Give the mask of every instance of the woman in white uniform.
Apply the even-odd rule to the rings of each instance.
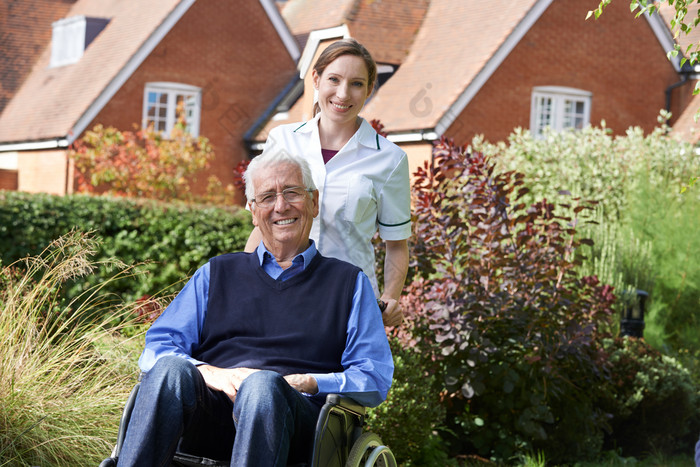
[[[385,326],[399,325],[404,318],[399,302],[408,267],[408,251],[407,240],[411,234],[409,169],[406,154],[397,146],[376,133],[370,124],[359,115],[374,86],[376,78],[376,64],[367,50],[354,39],[345,39],[329,45],[319,57],[312,72],[313,83],[318,95],[314,118],[308,122],[285,125],[275,128],[270,133],[265,146],[282,145],[287,151],[307,157],[312,169],[314,181],[320,192],[320,212],[315,221],[310,235],[323,255],[342,259],[361,267],[371,280],[376,294],[387,305],[383,315]],[[384,284],[381,293],[376,279],[374,250],[371,240],[377,230],[385,243]],[[252,251],[259,245],[260,235],[255,229],[246,244],[246,251]]]

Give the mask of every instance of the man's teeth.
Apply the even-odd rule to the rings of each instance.
[[[292,218],[293,219],[288,219],[282,220],[275,222],[275,224],[280,225],[285,225],[293,223],[296,220]]]

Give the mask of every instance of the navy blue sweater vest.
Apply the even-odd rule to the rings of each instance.
[[[346,343],[347,327],[357,276],[360,269],[350,264],[317,254],[303,272],[285,281],[273,280],[260,266],[257,254],[232,253],[215,257],[211,261],[208,309],[199,346],[193,357],[215,366],[224,368],[245,367],[272,370],[284,375],[298,373],[325,373],[342,371],[341,358]]]

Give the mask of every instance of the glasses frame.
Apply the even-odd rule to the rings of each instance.
[[[291,201],[287,199],[286,195],[291,192],[296,191],[300,189],[307,193],[311,193],[316,190],[302,187],[304,186],[296,186],[294,187],[290,187],[285,189],[280,192],[274,192],[270,191],[261,193],[255,196],[252,201],[257,205],[262,208],[269,208],[275,205],[278,196],[282,195],[284,199],[287,203],[293,204],[298,202],[302,200]],[[271,198],[271,203],[262,203],[257,199],[263,195],[271,195],[274,194],[274,198]]]

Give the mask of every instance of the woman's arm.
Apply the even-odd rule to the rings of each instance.
[[[386,241],[386,251],[384,267],[384,291],[381,298],[387,304],[387,308],[382,315],[384,326],[395,326],[400,324],[403,320],[403,313],[398,301],[402,292],[407,274],[409,259],[409,254],[407,240],[398,240],[394,241]]]

